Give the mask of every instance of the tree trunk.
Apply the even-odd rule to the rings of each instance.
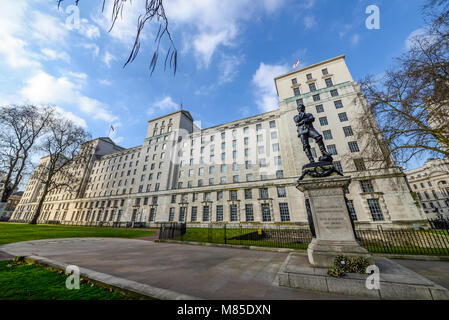
[[[37,224],[37,221],[40,215],[41,210],[47,194],[48,192],[48,183],[46,183],[44,189],[42,196],[40,198],[38,206],[33,216],[33,217],[29,223],[30,224]]]

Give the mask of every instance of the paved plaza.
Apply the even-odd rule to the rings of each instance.
[[[72,264],[99,272],[156,287],[173,291],[182,294],[205,299],[348,299],[348,296],[319,293],[278,286],[277,274],[289,253],[283,253],[231,248],[212,247],[165,243],[156,243],[152,241],[122,239],[84,238],[73,238],[71,239],[56,239],[21,242],[4,245],[0,250],[15,256],[36,255],[63,263]],[[441,285],[449,289],[449,262],[396,260],[416,272],[421,273]]]

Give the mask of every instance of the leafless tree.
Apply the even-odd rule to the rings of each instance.
[[[147,22],[157,21],[159,24],[159,28],[155,38],[156,47],[149,65],[150,74],[153,74],[159,58],[160,43],[164,36],[168,38],[169,44],[169,48],[166,54],[164,62],[164,71],[168,65],[171,69],[172,67],[175,75],[177,68],[177,50],[168,27],[168,21],[163,4],[163,0],[145,0],[145,11],[140,14],[137,21],[137,31],[133,47],[129,56],[123,67],[134,61],[140,49],[141,44],[140,39],[141,33]],[[113,29],[118,18],[122,16],[125,5],[132,5],[132,0],[108,0],[113,2],[113,6],[111,20],[111,25],[109,32]],[[106,0],[103,0],[102,11],[104,12]],[[64,0],[56,0],[59,7]],[[79,0],[73,0],[76,5],[79,5]]]
[[[80,171],[83,171],[85,167],[92,157],[92,146],[86,142],[90,139],[90,135],[82,128],[77,126],[70,120],[53,117],[44,136],[42,138],[39,145],[39,151],[46,155],[41,161],[32,178],[36,179],[40,186],[38,205],[29,224],[36,224],[39,218],[42,208],[47,196],[53,192],[60,191],[65,191],[69,193],[73,193],[77,192],[80,186]]]
[[[5,174],[4,181],[5,187],[1,194],[1,202],[6,202],[9,197],[19,185],[23,177],[27,173],[30,168],[30,155],[35,149],[36,143],[43,132],[55,110],[50,107],[43,107],[39,108],[33,105],[11,105],[0,108],[0,168]]]
[[[412,158],[419,155],[434,156],[449,156],[449,12],[447,8],[447,1],[437,1],[426,11],[426,17],[433,17],[428,26],[422,29],[422,33],[409,40],[409,48],[407,52],[396,59],[395,64],[387,70],[383,76],[379,78],[368,76],[359,82],[362,90],[368,102],[367,110],[360,118],[362,125],[357,135],[368,140],[365,152],[373,159],[384,163],[392,159],[398,164],[404,164]],[[375,142],[385,146],[380,153],[375,151]],[[442,4],[444,9],[436,15],[435,8],[441,9]],[[373,124],[373,116],[377,121],[378,126]]]

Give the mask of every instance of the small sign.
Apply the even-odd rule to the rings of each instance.
[[[262,229],[258,229],[258,235],[262,235]]]

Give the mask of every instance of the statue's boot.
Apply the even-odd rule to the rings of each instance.
[[[325,147],[324,143],[322,139],[321,139],[317,141],[316,141],[319,147],[321,154],[325,157],[331,157],[331,154],[328,152],[327,151]]]
[[[303,151],[305,151],[306,155],[308,158],[310,162],[310,163],[314,163],[315,161],[310,149],[311,148],[307,148]]]

